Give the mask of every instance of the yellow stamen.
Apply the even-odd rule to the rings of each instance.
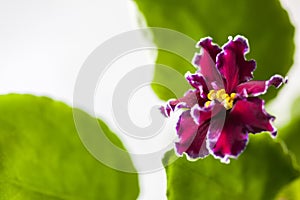
[[[216,91],[214,90],[210,90],[207,96],[208,99],[213,100],[216,98]]]
[[[211,101],[206,101],[205,103],[205,107],[209,107],[211,103]]]
[[[229,95],[225,93],[226,94],[222,94],[221,97],[222,101],[223,100],[229,97]]]
[[[236,96],[236,93],[231,93],[230,95],[226,93],[225,89],[221,89],[219,90],[210,90],[207,96],[207,99],[208,97],[209,101],[205,102],[205,107],[209,107],[212,102],[212,101],[216,100],[222,104],[227,110],[231,109],[233,106],[233,102]]]
[[[230,99],[234,99],[236,97],[236,93],[231,93],[230,97],[232,98]]]
[[[232,108],[233,106],[233,102],[236,95],[236,93],[231,93],[229,97],[229,94],[228,96],[222,103],[227,110]]]
[[[217,100],[221,102],[221,101],[225,99],[227,94],[226,93],[225,89],[221,89],[217,91],[216,94]]]

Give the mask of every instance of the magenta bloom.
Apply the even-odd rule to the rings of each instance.
[[[168,103],[162,110],[166,116],[170,116],[171,112],[181,108],[183,111],[179,118],[176,128],[178,136],[178,140],[175,144],[177,154],[181,155],[184,153],[191,159],[203,158],[210,154],[224,162],[228,163],[230,158],[236,158],[246,147],[249,133],[257,133],[265,131],[269,131],[274,138],[277,134],[276,129],[271,123],[275,118],[266,112],[264,108],[264,101],[257,96],[264,94],[271,85],[277,88],[286,80],[281,76],[275,75],[266,81],[256,81],[252,80],[256,64],[255,60],[245,60],[245,54],[249,51],[247,39],[241,36],[236,36],[234,39],[230,38],[228,42],[221,48],[217,45],[213,43],[211,38],[206,38],[201,40],[198,45],[202,50],[201,54],[196,54],[194,60],[197,70],[195,74],[186,73],[186,78],[190,84],[194,89],[188,90],[183,97],[176,100],[169,100]]]

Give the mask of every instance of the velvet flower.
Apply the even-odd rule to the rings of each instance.
[[[235,158],[243,152],[248,142],[248,137],[249,133],[255,134],[265,131],[269,131],[274,138],[277,133],[276,129],[271,122],[276,118],[266,112],[264,106],[264,101],[257,96],[266,93],[267,89],[272,85],[277,88],[287,81],[281,75],[274,75],[267,81],[257,80],[253,80],[253,72],[256,68],[256,62],[253,60],[247,60],[245,57],[249,50],[248,40],[241,36],[237,36],[234,38],[229,38],[229,41],[221,48],[217,45],[213,43],[211,38],[205,38],[200,41],[197,46],[201,48],[201,53],[195,55],[193,63],[198,69],[194,74],[186,73],[186,79],[193,88],[186,92],[182,98],[169,100],[166,106],[162,108],[163,114],[169,117],[171,113],[178,109],[182,110],[176,127],[178,139],[175,143],[175,148],[178,155],[186,154],[188,158],[192,160],[205,157],[210,154],[219,159],[223,162],[228,163],[230,158]]]

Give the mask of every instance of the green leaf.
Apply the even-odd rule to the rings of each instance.
[[[106,199],[110,200],[121,199],[136,199],[139,192],[137,174],[131,174],[118,171],[106,166],[98,161],[86,150],[78,136],[75,126],[71,108],[64,104],[45,97],[37,97],[29,95],[22,95],[12,94],[8,95],[0,96],[0,181],[0,200],[10,200],[14,199],[27,200],[48,200],[62,199],[87,200]],[[121,147],[122,145],[118,139],[107,127],[102,121],[98,121],[100,125],[109,139],[115,144]],[[82,113],[85,119],[96,120],[82,111],[76,110]],[[119,159],[111,154],[111,159]],[[101,149],[104,151],[110,152],[110,149]],[[129,156],[127,156],[128,162],[131,162]]]
[[[300,144],[299,146],[300,136],[299,132],[300,126],[299,127],[300,121],[300,97],[298,97],[293,104],[292,107],[291,113],[292,119],[288,124],[283,127],[279,129],[279,137],[284,140],[285,144],[287,148],[292,154],[293,155],[298,166],[300,169]],[[298,178],[298,179],[289,185],[284,188],[278,195],[276,199],[280,200],[284,199],[285,200],[299,200],[300,198],[300,190],[299,192],[300,184],[300,178]]]
[[[168,37],[164,34],[154,31],[154,41],[158,47],[168,44],[170,48],[180,48],[190,54],[183,58],[172,53],[164,50],[159,51],[156,63],[163,64],[172,67],[182,74],[184,74],[188,71],[196,71],[190,63],[196,51],[194,47],[199,39],[207,36],[211,36],[217,44],[222,45],[226,42],[228,36],[242,35],[249,39],[251,50],[247,58],[256,60],[258,66],[254,74],[256,80],[266,80],[274,74],[286,75],[293,62],[294,44],[293,40],[294,34],[294,28],[291,24],[287,13],[281,6],[278,0],[230,0],[226,1],[212,0],[191,0],[187,1],[177,0],[134,0],[143,14],[149,27],[162,27],[178,31],[190,37],[195,41],[194,44],[187,47],[186,40],[176,40],[172,37]],[[169,89],[174,84],[181,89],[182,95],[189,86],[181,83],[182,81],[175,81],[170,74],[163,73],[160,68],[156,68],[153,82],[164,83],[165,87],[153,85],[153,89],[160,98],[166,100],[175,96]],[[277,90],[271,89],[264,99],[269,99],[275,96]]]
[[[179,200],[183,199],[192,200],[196,199],[215,200],[223,199],[238,200],[266,200],[273,199],[279,190],[285,185],[299,176],[299,171],[294,168],[291,157],[284,152],[281,144],[273,140],[266,134],[261,134],[251,137],[247,148],[243,154],[236,160],[231,160],[231,163],[227,165],[222,163],[210,156],[204,159],[193,162],[187,161],[185,157],[177,160],[167,168],[168,188],[168,194],[169,200]]]
[[[292,106],[291,115],[292,117],[290,122],[283,127],[280,128],[278,132],[279,132],[279,138],[281,138],[285,143],[289,151],[293,153],[296,159],[299,166],[300,166],[300,147],[299,143],[300,139],[299,129],[300,119],[300,98],[296,99]]]
[[[279,193],[276,198],[276,200],[299,200],[300,198],[300,190],[299,192],[300,184],[300,180],[298,177],[298,179],[294,181],[290,184],[283,188]]]

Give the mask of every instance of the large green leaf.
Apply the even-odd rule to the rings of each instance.
[[[285,185],[295,179],[299,175],[299,171],[294,168],[291,157],[284,152],[280,143],[274,141],[266,134],[261,134],[250,138],[250,141],[246,150],[237,160],[232,160],[230,164],[223,164],[211,156],[207,158],[193,162],[187,161],[186,158],[180,158],[167,168],[168,186],[168,194],[169,200],[179,200],[183,199],[192,200],[196,199],[211,200],[227,199],[234,200],[266,200],[273,199],[279,190]]]
[[[251,53],[246,57],[256,59],[258,66],[254,74],[256,79],[264,80],[276,73],[283,75],[287,73],[293,62],[294,45],[293,41],[294,29],[289,20],[287,13],[281,6],[278,0],[230,0],[226,1],[212,0],[191,0],[187,1],[179,0],[134,0],[143,14],[149,27],[163,27],[178,31],[185,34],[195,40],[195,44],[188,47],[185,44],[187,40],[176,40],[172,37],[166,37],[166,35],[154,31],[154,41],[159,48],[163,44],[169,43],[172,49],[175,46],[191,54],[183,59],[173,53],[165,51],[159,51],[156,63],[164,64],[173,68],[183,74],[188,70],[192,72],[195,70],[190,63],[196,49],[194,47],[199,39],[203,37],[210,36],[214,38],[214,41],[221,45],[227,42],[227,36],[243,35],[248,38],[251,48]],[[164,83],[165,87],[154,85],[153,87],[155,91],[160,98],[165,100],[175,96],[168,89],[174,84],[181,89],[182,94],[187,90],[188,85],[172,79],[172,74],[165,74],[160,68],[156,68],[153,82]],[[268,99],[275,96],[275,91],[273,88],[265,98]]]
[[[73,118],[72,109],[64,104],[44,97],[37,97],[29,95],[19,95],[13,94],[9,95],[0,96],[0,188],[0,200],[7,200],[18,199],[22,200],[61,199],[91,200],[106,199],[110,200],[121,199],[136,199],[139,192],[137,174],[132,174],[120,172],[112,169],[102,164],[93,157],[90,154],[84,147],[80,140],[76,130]],[[115,145],[122,146],[121,142],[118,139],[107,127],[102,121],[98,121],[107,136]],[[112,154],[110,159],[119,159]],[[86,113],[76,110],[86,117]],[[101,149],[104,151],[110,152],[110,149]],[[89,116],[90,120],[96,119]]]

